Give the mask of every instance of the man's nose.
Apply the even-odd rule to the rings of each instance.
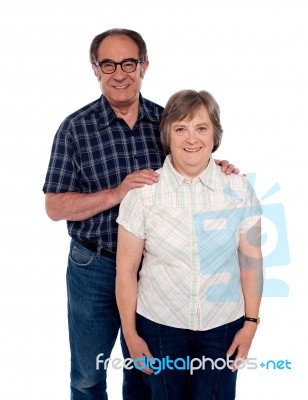
[[[126,76],[126,74],[122,69],[120,64],[116,65],[116,68],[114,72],[113,73],[113,77],[118,80],[123,80]]]

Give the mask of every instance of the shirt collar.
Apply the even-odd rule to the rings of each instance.
[[[141,95],[141,92],[139,95],[139,111],[138,120],[141,120],[142,118],[146,118],[151,121],[156,122],[157,122],[158,118],[159,118],[157,114],[157,113],[153,107],[153,103],[150,102]]]
[[[100,127],[104,128],[110,125],[117,117],[114,111],[104,95],[102,95],[100,101],[101,106],[100,117],[99,115],[100,121]],[[146,99],[144,99],[140,92],[139,97],[139,107],[138,120],[145,118],[151,121],[157,121],[157,116],[152,108],[148,106]]]
[[[175,190],[185,182],[194,183],[199,181],[205,186],[212,190],[217,189],[217,185],[221,180],[221,179],[225,180],[225,174],[221,173],[220,168],[217,166],[212,157],[211,157],[208,165],[206,169],[197,177],[190,181],[185,177],[178,173],[174,168],[171,162],[171,158],[170,153],[166,158],[164,163],[163,170],[163,175],[165,180],[172,191]],[[218,176],[216,175],[220,175],[218,180]]]

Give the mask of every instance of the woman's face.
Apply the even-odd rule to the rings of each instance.
[[[190,179],[194,178],[201,174],[207,167],[214,145],[214,133],[213,126],[205,106],[201,106],[197,111],[192,119],[173,122],[170,127],[170,140],[171,160],[174,168],[182,175]]]

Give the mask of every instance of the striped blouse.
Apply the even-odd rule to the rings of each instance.
[[[182,176],[173,168],[168,155],[162,168],[158,170],[159,176],[158,183],[131,190],[122,201],[117,222],[137,237],[145,240],[144,258],[138,288],[137,312],[152,321],[169,326],[194,330],[207,330],[235,320],[244,314],[244,302],[240,280],[240,269],[237,250],[239,234],[248,231],[258,220],[262,212],[260,204],[252,188],[244,176],[232,174],[227,177],[211,158],[208,166],[204,172],[192,181]]]

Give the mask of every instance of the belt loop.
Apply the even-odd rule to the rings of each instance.
[[[103,246],[99,245],[97,247],[96,257],[99,259],[101,255],[101,251],[102,247]]]

